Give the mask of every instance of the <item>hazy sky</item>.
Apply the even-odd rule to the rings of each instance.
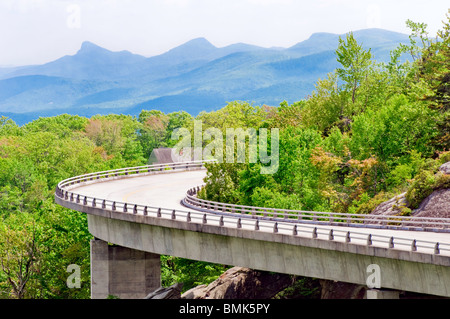
[[[83,41],[90,41],[113,51],[127,50],[146,56],[150,56],[162,53],[193,38],[204,37],[217,47],[240,42],[268,47],[275,46],[288,47],[308,38],[313,32],[328,32],[341,34],[354,30],[376,27],[405,33],[409,33],[404,23],[407,19],[428,23],[430,34],[434,35],[441,26],[450,5],[448,0],[380,0],[366,1],[344,0],[198,0],[0,0],[0,66],[11,65],[40,64],[56,59],[67,54],[75,54]]]

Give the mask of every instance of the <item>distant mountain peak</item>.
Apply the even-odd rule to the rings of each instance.
[[[195,38],[171,50],[172,51],[176,51],[180,49],[184,50],[188,49],[189,50],[195,49],[193,50],[213,50],[217,48],[212,44],[205,38],[201,37],[198,38]]]
[[[77,54],[84,53],[89,53],[101,51],[109,51],[89,41],[84,41],[81,46],[81,47],[77,53]]]
[[[215,47],[214,45],[205,38],[203,37],[197,37],[199,38],[195,38],[185,43],[185,45],[199,45]]]

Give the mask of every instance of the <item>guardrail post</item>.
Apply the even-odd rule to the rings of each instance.
[[[93,198],[92,205],[92,207],[96,207],[96,198]]]
[[[84,196],[83,205],[85,205],[86,207],[87,203],[87,198],[88,197]]]
[[[175,220],[176,219],[175,210],[172,211],[171,219]]]
[[[219,226],[224,226],[224,219],[223,214],[220,218],[219,222]]]
[[[187,222],[191,222],[191,212],[188,212],[187,215],[186,220]]]
[[[334,240],[333,229],[330,229],[328,239],[330,240]]]
[[[70,200],[72,203],[74,200],[74,195],[75,194],[71,193]]]
[[[276,221],[273,228],[273,232],[275,233],[278,233],[278,225]]]
[[[161,208],[158,208],[157,213],[157,217],[161,217]]]
[[[436,242],[434,249],[434,254],[440,254],[439,243],[440,242]]]
[[[112,210],[115,211],[116,209],[116,202],[114,201],[112,205]]]
[[[389,244],[389,248],[394,248],[394,238],[392,237],[390,237]]]
[[[76,203],[80,203],[80,195],[78,194],[76,199]]]
[[[314,227],[312,234],[312,238],[317,238],[318,236],[317,231],[317,227]]]
[[[292,235],[294,235],[294,236],[298,234],[297,229],[297,225],[294,225]]]
[[[345,239],[345,242],[349,243],[351,240],[350,236],[350,232],[348,231],[347,231]]]
[[[412,242],[411,247],[411,251],[417,251],[416,239],[415,241],[415,238]]]
[[[146,216],[148,215],[148,207],[146,206],[145,205],[143,213],[145,217]]]
[[[242,218],[238,218],[237,223],[237,228],[242,228],[241,219]]]
[[[372,235],[370,234],[369,233],[366,244],[369,246],[372,245]]]
[[[133,210],[133,214],[137,214],[137,206],[135,203]]]
[[[259,219],[256,219],[255,226],[255,230],[259,230]]]
[[[105,209],[106,207],[106,200],[103,200],[102,203],[102,209]]]
[[[203,214],[203,216],[202,223],[205,224],[207,223],[207,219],[206,214]]]
[[[128,208],[127,210],[127,203],[125,203],[123,207],[123,212],[127,212]]]

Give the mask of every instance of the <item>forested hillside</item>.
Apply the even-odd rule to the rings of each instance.
[[[354,213],[370,213],[377,204],[405,190],[409,204],[402,212],[408,215],[431,189],[449,187],[450,181],[433,177],[440,164],[450,160],[450,15],[435,39],[427,34],[425,25],[408,21],[411,31],[411,43],[392,50],[389,62],[381,63],[375,61],[370,50],[360,46],[351,33],[340,39],[335,52],[338,69],[319,80],[308,98],[291,104],[284,102],[278,107],[258,106],[242,101],[234,101],[218,111],[202,112],[195,118],[183,111],[166,114],[156,110],[143,110],[138,116],[116,115],[85,117],[64,114],[53,117],[41,118],[22,126],[3,116],[0,122],[0,298],[89,298],[89,235],[85,214],[72,211],[55,204],[53,194],[58,182],[71,176],[109,169],[146,164],[152,150],[157,147],[172,147],[178,142],[170,138],[174,128],[185,127],[192,130],[194,118],[202,121],[204,131],[211,126],[223,130],[229,127],[280,128],[279,168],[275,174],[260,174],[261,163],[240,164],[228,163],[210,165],[206,188],[202,192],[202,196],[213,200],[259,206]],[[212,282],[226,267],[167,256],[162,256],[162,280],[164,286],[183,281],[185,290],[198,284]],[[81,288],[68,288],[66,282],[68,276],[67,267],[75,263],[81,268]],[[407,63],[400,59],[403,53],[409,56]]]

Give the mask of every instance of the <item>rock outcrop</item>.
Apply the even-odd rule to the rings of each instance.
[[[321,290],[321,299],[364,299],[366,293],[367,287],[365,286],[354,284],[342,282],[333,281],[329,280],[320,280]]]
[[[443,164],[439,167],[439,171],[443,172],[445,174],[450,174],[450,162],[448,162]]]
[[[161,287],[157,289],[151,293],[147,295],[144,299],[180,299],[181,297],[181,291],[183,284],[181,283],[177,283],[169,287]]]
[[[410,212],[409,216],[423,217],[427,217],[450,218],[450,188],[439,188],[435,190],[423,200],[421,202],[418,207]],[[402,193],[379,205],[370,213],[373,215],[402,215],[403,209],[408,206],[408,202],[406,198],[406,193]],[[439,167],[439,174],[450,175],[450,162],[447,162]],[[420,224],[416,224],[413,226],[425,226]],[[429,223],[428,227],[433,227],[433,225]]]
[[[371,213],[371,215],[385,215],[394,216],[399,215],[401,214],[401,210],[402,208],[407,206],[408,204],[406,198],[406,192],[405,192],[394,197],[389,200],[382,203],[375,208]]]
[[[270,299],[279,292],[287,287],[292,283],[292,279],[290,275],[259,271],[243,267],[232,267],[224,273],[216,280],[208,285],[200,285],[189,290],[182,294],[181,298],[186,299]]]
[[[440,189],[436,190],[424,200],[422,202],[417,209],[412,211],[411,215],[419,217],[431,217],[450,218],[450,189]]]

